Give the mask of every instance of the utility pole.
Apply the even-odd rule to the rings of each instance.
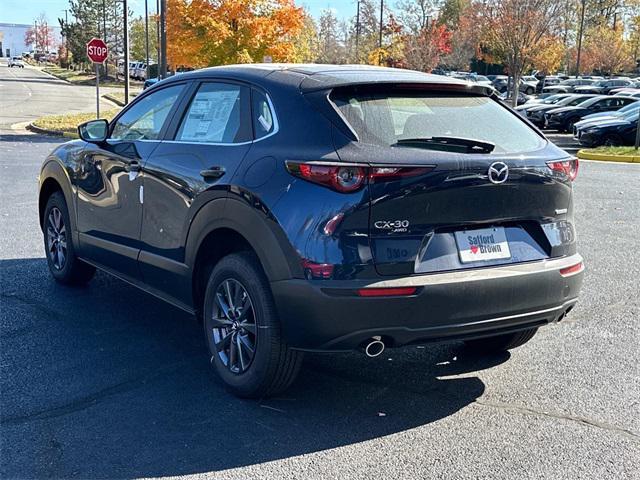
[[[145,0],[145,34],[146,56],[146,78],[149,79],[149,65],[150,61],[149,52],[149,36],[148,13],[148,0]]]
[[[160,55],[161,59],[160,68],[160,78],[162,79],[166,78],[167,74],[167,50],[166,27],[166,0],[160,0],[160,51],[161,51]]]
[[[359,47],[360,25],[360,0],[357,0],[356,26],[356,44],[355,49],[356,53],[355,57],[356,59],[356,63],[360,63],[359,58]]]
[[[382,48],[383,25],[383,16],[384,4],[384,0],[380,0],[380,13],[379,34],[379,48]]]
[[[129,44],[128,21],[128,9],[127,0],[123,0],[123,33],[124,67],[124,79],[125,83],[124,90],[124,105],[128,104],[129,100],[129,84],[130,80],[129,73]]]
[[[160,42],[160,29],[159,25],[160,21],[160,0],[156,0],[156,33],[157,41],[156,45],[157,55],[157,74],[159,78],[159,70],[161,61]]]
[[[65,62],[67,66],[67,70],[69,67],[69,61],[68,40],[69,29],[68,20],[68,10],[66,9],[64,10],[65,14],[65,28],[66,32],[65,37]]]
[[[106,8],[105,1],[107,0],[102,0],[102,5],[103,27],[103,39],[105,43],[106,44],[107,44],[107,40],[106,19]],[[108,60],[105,60],[104,64],[105,79],[108,75]]]
[[[580,75],[580,68],[581,54],[582,44],[583,32],[585,13],[585,8],[586,0],[581,0],[581,15],[579,31],[578,40],[577,56],[576,65],[576,77]]]

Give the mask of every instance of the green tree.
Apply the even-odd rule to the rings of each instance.
[[[445,25],[450,29],[456,30],[460,22],[460,19],[463,14],[471,5],[471,0],[444,0],[440,12],[438,20],[439,23]]]
[[[145,20],[143,16],[140,16],[132,20],[129,31],[130,51],[130,59],[137,60],[146,61],[146,37]],[[158,58],[157,29],[157,25],[154,19],[150,18],[148,23],[149,37],[149,56],[151,62]]]

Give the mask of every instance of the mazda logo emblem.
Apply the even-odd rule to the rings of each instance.
[[[488,173],[488,177],[491,182],[495,184],[500,184],[505,182],[508,178],[509,171],[508,167],[505,163],[501,162],[494,162],[489,166]]]

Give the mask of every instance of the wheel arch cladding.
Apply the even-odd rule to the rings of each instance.
[[[40,174],[40,182],[38,203],[39,213],[39,218],[41,229],[43,226],[43,220],[44,212],[49,197],[56,191],[60,191],[63,195],[68,208],[72,231],[76,231],[75,204],[73,201],[73,194],[71,190],[70,181],[63,168],[57,161],[49,161],[44,165]]]
[[[264,214],[257,211],[241,201],[230,198],[214,200],[203,206],[197,214],[190,227],[186,245],[186,262],[192,272],[194,305],[197,309],[202,291],[202,279],[207,276],[207,272],[224,256],[235,251],[252,250],[258,258],[267,278],[270,282],[302,276],[302,268],[295,263],[297,256],[284,234],[275,223]],[[220,216],[220,202],[225,202],[223,213]]]

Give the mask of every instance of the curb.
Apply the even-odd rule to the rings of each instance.
[[[77,133],[67,132],[52,130],[44,129],[33,124],[34,123],[29,123],[26,127],[26,129],[35,133],[45,135],[60,137],[75,139],[79,138]]]
[[[101,96],[104,99],[111,102],[120,107],[124,107],[125,106],[124,102],[114,97],[110,94],[105,94]]]
[[[640,155],[617,155],[591,152],[587,150],[579,150],[577,153],[577,157],[582,160],[592,160],[613,162],[636,163],[640,163]]]
[[[65,79],[57,76],[51,73],[44,71],[45,70],[43,69],[47,67],[41,68],[38,68],[34,66],[31,68],[33,68],[46,75],[50,77],[64,82],[70,85],[72,85],[72,83]]]

